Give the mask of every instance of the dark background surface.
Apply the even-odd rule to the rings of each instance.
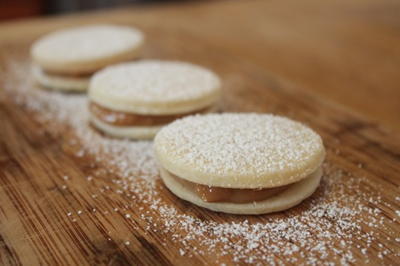
[[[186,2],[190,0],[0,0],[0,21],[10,20],[14,19],[39,16],[44,15],[60,14],[81,11],[125,6],[135,4],[142,5],[147,4],[167,2]]]

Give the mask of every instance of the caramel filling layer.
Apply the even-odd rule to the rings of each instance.
[[[208,111],[210,107],[203,109],[188,113],[172,115],[144,115],[128,113],[117,111],[112,110],[101,106],[95,103],[90,102],[89,108],[91,113],[98,119],[105,123],[117,126],[151,126],[164,125],[169,123],[177,119],[181,118],[185,116]]]
[[[291,184],[279,187],[270,188],[254,189],[238,189],[232,188],[212,187],[205,185],[194,183],[183,179],[176,176],[169,172],[168,172],[171,176],[181,183],[188,187],[198,195],[203,201],[208,202],[222,202],[241,203],[245,203],[261,201],[272,197],[286,190]]]
[[[74,78],[89,78],[94,74],[92,73],[75,73],[67,74],[61,73],[45,70],[43,70],[43,73],[50,76],[55,76],[69,78],[67,77]]]

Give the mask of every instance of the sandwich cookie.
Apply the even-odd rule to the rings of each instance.
[[[145,60],[132,63],[126,63],[108,67],[96,73],[91,80],[88,93],[89,99],[90,118],[93,125],[101,131],[111,136],[117,137],[139,139],[151,139],[161,127],[175,120],[184,116],[212,111],[220,95],[220,79],[212,72],[202,67],[187,63],[172,61]]]
[[[138,30],[131,27],[110,25],[92,25],[57,31],[47,35],[34,42],[31,48],[31,56],[34,63],[33,70],[33,74],[38,83],[44,87],[58,90],[71,91],[83,91],[87,89],[91,75],[98,70],[112,64],[128,61],[136,58],[144,42],[143,34]]]
[[[263,214],[285,210],[298,204],[312,194],[319,185],[322,174],[321,165],[325,156],[325,150],[320,136],[312,130],[304,125],[284,117],[266,114],[227,113],[189,116],[176,121],[165,127],[156,135],[154,143],[155,154],[160,166],[160,175],[167,188],[177,196],[194,204],[214,211],[237,214]]]

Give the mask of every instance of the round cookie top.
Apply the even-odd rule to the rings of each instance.
[[[264,188],[281,186],[293,183],[307,177],[319,168],[325,156],[325,150],[320,136],[312,130],[300,123],[284,117],[267,114],[241,113],[227,113],[223,114],[214,114],[189,116],[176,121],[165,127],[156,135],[154,146],[156,156],[161,166],[173,174],[192,182],[217,187],[240,188]]]
[[[53,71],[59,73],[75,73],[95,71],[109,64],[131,59],[136,55],[144,40],[143,34],[138,30],[132,27],[111,25],[91,25],[61,30],[57,31],[44,36],[35,42],[31,48],[31,54],[34,61],[43,68],[49,71]]]
[[[108,67],[96,73],[92,79],[89,88],[89,96],[90,100],[102,106],[113,110],[130,113],[162,115],[177,114],[199,110],[207,107],[214,103],[219,97],[220,91],[220,80],[214,73],[202,67],[188,63],[173,61],[144,60],[132,63],[126,63]]]

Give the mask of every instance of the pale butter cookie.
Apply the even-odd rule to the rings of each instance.
[[[151,60],[144,60],[133,63],[126,63],[108,67],[96,73],[90,82],[89,93],[91,120],[94,126],[111,136],[138,139],[148,139],[153,138],[156,132],[163,126],[183,116],[208,112],[213,109],[220,95],[220,79],[211,71],[199,66],[183,62]]]
[[[325,156],[325,150],[320,136],[312,130],[304,125],[284,117],[265,114],[226,113],[222,114],[196,115],[178,120],[163,128],[155,137],[154,149],[161,168],[160,174],[166,186],[179,197],[200,206],[216,211],[239,214],[261,214],[285,210],[299,203],[313,193],[318,186],[322,175],[321,165]]]
[[[87,89],[87,85],[91,74],[100,69],[112,64],[131,60],[137,57],[144,42],[143,34],[138,30],[132,27],[111,25],[92,25],[60,30],[46,35],[34,42],[31,48],[31,56],[35,66],[34,76],[38,83],[46,87],[61,90],[83,90]]]

